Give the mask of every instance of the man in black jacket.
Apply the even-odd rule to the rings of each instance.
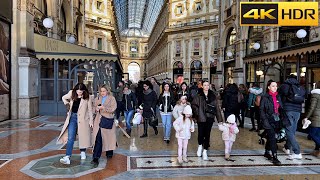
[[[297,141],[296,140],[295,135],[297,128],[297,124],[300,118],[300,116],[302,109],[302,103],[293,102],[290,98],[292,91],[293,86],[295,86],[299,88],[302,88],[297,80],[296,76],[291,74],[285,82],[280,88],[279,90],[279,94],[281,98],[284,105],[284,110],[285,110],[291,125],[286,127],[286,131],[287,139],[285,146],[283,149],[284,152],[289,155],[290,153],[290,149],[292,149],[293,153],[288,157],[291,159],[302,159],[302,156],[300,152],[300,147]]]

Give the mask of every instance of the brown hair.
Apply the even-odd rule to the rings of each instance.
[[[112,96],[113,95],[111,89],[109,85],[105,84],[104,84],[100,86],[99,91],[101,91],[101,87],[102,88],[106,89],[107,93],[107,94]]]
[[[88,98],[89,100],[89,92],[86,86],[82,83],[79,83],[75,85],[72,91],[72,100],[74,100],[75,101],[78,97],[78,95],[76,91],[78,90],[82,90],[83,92],[83,99],[87,100]]]

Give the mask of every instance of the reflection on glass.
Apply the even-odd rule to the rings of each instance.
[[[62,61],[58,61],[59,65],[58,70],[58,78],[61,79],[66,79],[68,78],[69,68],[69,61],[67,60],[60,60]]]
[[[59,80],[58,83],[58,87],[57,91],[58,89],[57,101],[62,101],[62,96],[63,96],[69,92],[69,91],[70,90],[74,87],[70,86],[71,88],[69,89],[68,86],[68,82],[70,81],[66,80]]]
[[[54,80],[41,80],[41,100],[54,100]]]
[[[54,61],[48,60],[43,60],[39,61],[41,62],[41,78],[54,78]]]

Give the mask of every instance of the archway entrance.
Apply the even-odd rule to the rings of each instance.
[[[141,79],[140,72],[140,67],[138,63],[134,62],[130,63],[128,66],[129,80],[133,82],[134,83],[139,83],[137,82]]]

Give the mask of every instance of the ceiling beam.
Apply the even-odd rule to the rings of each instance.
[[[142,31],[144,23],[146,15],[146,13],[148,9],[149,7],[150,9],[149,4],[149,0],[146,0],[146,1],[143,14],[140,26],[142,28],[140,28]]]

